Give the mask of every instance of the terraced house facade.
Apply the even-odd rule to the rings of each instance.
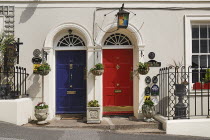
[[[27,123],[28,119],[35,119],[33,113],[35,105],[43,100],[49,105],[49,111],[48,120],[55,118],[56,114],[85,114],[87,110],[87,103],[92,100],[98,100],[100,107],[100,118],[102,121],[104,115],[115,115],[132,114],[138,119],[142,118],[142,112],[141,107],[146,97],[144,96],[149,96],[156,104],[156,112],[161,114],[156,118],[164,124],[169,133],[175,133],[179,134],[178,129],[184,128],[191,124],[192,131],[196,133],[197,127],[193,124],[199,120],[192,121],[194,116],[200,116],[205,117],[209,115],[209,85],[203,82],[210,63],[210,0],[129,0],[125,1],[121,0],[0,0],[0,30],[8,34],[14,34],[16,38],[20,38],[18,47],[19,59],[17,66],[25,67],[21,71],[26,75],[21,77],[27,84],[22,85],[21,81],[18,86],[21,94],[29,96],[26,98],[21,98],[13,103],[2,103],[1,107],[10,106],[7,110],[13,110],[14,105],[20,106],[16,110],[21,117],[11,118],[10,122],[21,124]],[[178,126],[173,126],[173,122],[177,115],[175,109],[175,105],[179,102],[179,96],[174,93],[174,84],[178,83],[180,78],[180,83],[185,81],[187,94],[180,101],[184,103],[186,108],[184,115],[184,119],[179,117],[183,122]],[[51,66],[51,70],[48,75],[43,77],[33,73],[34,67],[34,59],[40,55]],[[118,23],[118,12],[124,2],[124,10],[130,13],[128,21],[129,23],[127,28],[119,28]],[[138,62],[150,62],[150,70],[148,74],[139,76],[135,74]],[[102,76],[95,76],[89,72],[92,67],[101,62],[104,66],[104,72]],[[202,118],[200,124],[210,124],[209,120]],[[181,64],[180,72],[170,65],[178,66],[175,64]],[[145,87],[149,87],[150,91],[146,95]],[[2,115],[2,120],[10,119]],[[149,76],[152,82],[147,82]],[[160,91],[151,95],[151,92]],[[207,131],[209,126],[204,125]],[[42,56],[38,53],[45,52]],[[190,133],[190,130],[183,133]],[[205,135],[208,135],[204,130]],[[165,117],[167,121],[163,119]]]

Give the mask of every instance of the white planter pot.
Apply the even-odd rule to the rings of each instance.
[[[35,116],[38,121],[37,125],[38,124],[44,124],[48,122],[44,121],[47,119],[48,115],[48,108],[44,108],[46,109],[35,109]]]
[[[151,107],[147,105],[142,105],[142,112],[145,118],[144,121],[145,121],[149,122],[153,120],[154,119],[152,119],[155,114],[155,107],[153,106]]]
[[[100,119],[100,107],[87,107],[87,123],[100,123],[101,122]]]

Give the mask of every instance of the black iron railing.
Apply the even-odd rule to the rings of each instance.
[[[26,68],[16,66],[16,67],[11,68],[6,71],[1,68],[0,66],[0,99],[16,99],[21,97],[25,97],[29,95],[27,94],[26,89],[26,80],[28,76],[27,71],[26,73]]]
[[[192,68],[191,66],[186,68],[187,67],[181,66],[183,67],[169,67],[161,68],[159,71],[159,88],[160,86],[159,103],[158,112],[165,117],[168,117],[168,119],[189,119],[194,116],[209,116],[210,110],[210,69],[206,68]],[[181,90],[180,85],[183,85],[182,88]]]

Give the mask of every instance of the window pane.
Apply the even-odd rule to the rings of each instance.
[[[199,53],[199,40],[192,40],[192,53]]]
[[[193,25],[192,28],[192,38],[199,38],[199,26],[195,25]]]
[[[210,55],[208,55],[208,68],[210,68]]]
[[[193,55],[192,58],[192,67],[194,68],[198,67],[198,55]]]
[[[192,82],[194,83],[198,82],[198,70],[192,70]]]
[[[207,55],[201,55],[200,58],[200,67],[206,68],[207,66]]]
[[[200,46],[201,48],[200,49],[201,53],[207,53],[207,40],[200,40]]]
[[[205,76],[206,70],[200,70],[200,81],[203,81]]]
[[[207,38],[207,25],[201,25],[200,28],[200,38]]]

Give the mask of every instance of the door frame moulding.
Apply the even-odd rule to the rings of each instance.
[[[117,24],[110,24],[104,28],[103,31],[100,31],[97,36],[96,41],[97,46],[101,48],[99,63],[103,63],[103,58],[102,53],[103,49],[133,49],[133,69],[135,69],[137,68],[136,64],[141,61],[142,62],[144,62],[144,49],[145,45],[144,45],[142,36],[137,28],[131,24],[130,23],[127,29],[128,30],[120,30],[120,32],[127,36],[130,40],[132,43],[132,45],[128,47],[128,46],[124,48],[122,47],[114,47],[116,46],[110,47],[110,48],[103,45],[104,42],[108,33],[110,35],[109,31],[117,28]],[[133,82],[133,109],[134,115],[136,118],[140,118],[141,117],[140,112],[141,114],[140,110],[141,106],[143,103],[144,88],[145,84],[143,78],[138,79],[137,77],[134,77]],[[96,83],[98,83],[101,85],[97,85],[95,90],[100,93],[101,93],[101,101],[98,101],[102,104],[100,105],[103,106],[103,79],[101,76],[100,78],[96,79]],[[103,108],[102,106],[102,110],[101,113],[103,113]],[[125,33],[122,31],[126,31]],[[118,32],[114,32],[112,33],[116,33]]]
[[[86,50],[86,62],[86,66],[88,66],[88,60],[87,55],[88,57],[88,51],[87,51],[89,48],[93,48],[93,42],[89,33],[84,27],[78,24],[72,23],[64,23],[57,26],[50,30],[50,31],[47,35],[46,39],[45,40],[43,49],[48,53],[48,59],[47,61],[51,67],[51,71],[48,76],[46,76],[44,92],[45,96],[45,101],[49,106],[49,115],[48,119],[50,120],[54,118],[56,114],[56,76],[55,72],[56,68],[56,54],[55,56],[56,51],[82,50]],[[56,45],[57,47],[56,40],[56,36],[60,34],[63,31],[68,31],[69,29],[73,30],[76,33],[81,35],[85,42],[85,46],[83,48],[81,47],[75,48],[77,47],[69,47],[63,48],[65,47],[58,48],[54,46]],[[87,83],[86,94],[88,93],[87,91],[89,84],[89,80],[92,80],[88,78],[87,77],[86,85]],[[89,95],[86,95],[86,99],[88,96]]]

